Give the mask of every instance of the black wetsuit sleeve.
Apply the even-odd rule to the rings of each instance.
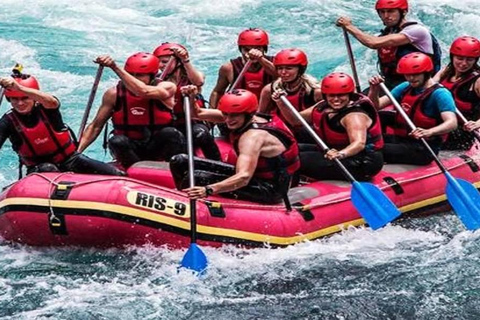
[[[0,120],[0,148],[4,146],[3,145],[7,139],[11,137],[12,131],[12,125],[10,120],[6,114],[4,114],[2,118]]]

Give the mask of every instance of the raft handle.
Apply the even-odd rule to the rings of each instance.
[[[473,173],[478,172],[480,169],[476,162],[470,157],[467,155],[463,154],[459,156],[459,157],[463,159],[465,163],[469,166]]]
[[[388,177],[384,177],[383,179],[393,190],[396,195],[399,195],[404,193],[404,191],[400,184],[392,177],[386,176]]]

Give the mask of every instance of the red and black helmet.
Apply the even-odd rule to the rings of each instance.
[[[23,74],[19,77],[14,77],[14,80],[21,85],[29,88],[38,90],[40,89],[39,84],[35,77],[28,75]],[[28,96],[24,93],[19,91],[9,89],[5,89],[5,97],[8,98],[20,98]]]
[[[167,42],[163,43],[159,46],[153,51],[153,55],[157,57],[164,56],[169,56],[173,54],[172,48],[180,48],[185,50],[187,49],[183,46],[177,43],[172,43]]]
[[[237,42],[238,46],[263,46],[265,47],[269,45],[269,39],[268,35],[264,30],[257,28],[251,28],[243,31],[239,34]]]
[[[324,77],[321,83],[321,88],[322,94],[347,94],[355,92],[355,85],[354,81],[351,76],[345,73],[341,72],[335,72],[331,73]]]
[[[129,57],[125,63],[125,71],[131,74],[157,74],[159,67],[159,59],[154,55],[150,53],[143,52],[139,52]]]
[[[454,40],[450,48],[450,54],[466,57],[479,58],[480,56],[480,42],[477,38],[470,36],[463,36]]]
[[[385,9],[399,9],[403,10],[408,11],[408,1],[406,0],[377,0],[375,7],[376,10]]]
[[[406,55],[401,58],[398,63],[396,71],[400,74],[418,74],[428,72],[433,72],[434,68],[432,60],[429,56],[423,53],[418,52],[414,52]]]
[[[258,100],[255,94],[247,90],[240,89],[236,89],[227,93],[222,96],[218,103],[218,110],[219,110],[225,113],[242,113],[253,114],[257,111],[258,107]]]

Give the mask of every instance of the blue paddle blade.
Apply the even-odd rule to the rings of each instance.
[[[371,228],[375,230],[384,226],[398,217],[402,214],[393,203],[380,189],[371,183],[354,181],[352,184],[351,198],[354,206]]]
[[[181,262],[181,267],[189,269],[198,273],[198,274],[202,274],[206,270],[208,262],[206,256],[200,248],[196,243],[191,243],[189,248],[185,254]]]
[[[468,230],[477,230],[480,226],[480,194],[473,184],[463,179],[456,179],[447,172],[446,175],[448,183],[446,189],[447,198],[455,212]]]

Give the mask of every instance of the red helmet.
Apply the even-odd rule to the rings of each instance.
[[[308,65],[308,60],[306,55],[303,51],[298,49],[293,48],[291,49],[286,49],[282,50],[276,54],[274,58],[273,63],[275,66],[288,65],[299,65],[305,67]]]
[[[429,56],[423,53],[418,52],[414,52],[406,55],[401,58],[398,63],[396,71],[400,74],[418,74],[426,72],[433,72],[434,68],[432,60]]]
[[[252,114],[256,112],[258,107],[258,100],[255,94],[247,90],[240,89],[236,89],[232,91],[225,94],[221,98],[218,103],[218,109],[223,112],[228,113],[245,113]]]
[[[450,53],[454,55],[467,57],[480,58],[480,41],[474,37],[468,36],[463,36],[454,40],[450,48]]]
[[[173,54],[172,50],[170,49],[175,48],[180,48],[186,50],[186,48],[180,44],[174,43],[164,42],[166,43],[163,43],[154,50],[153,55],[157,57],[164,56],[168,56]]]
[[[23,75],[19,77],[14,77],[14,80],[21,85],[29,88],[39,90],[39,84],[35,77],[28,75]],[[14,90],[9,89],[5,89],[5,97],[8,98],[17,98],[26,97],[26,94],[22,92]]]
[[[125,63],[125,69],[128,73],[135,74],[133,73],[142,74],[157,74],[159,67],[159,61],[157,57],[152,54],[144,52],[139,52],[129,57]]]
[[[352,77],[345,73],[341,72],[335,72],[331,73],[324,77],[321,83],[321,90],[323,94],[344,94],[353,93],[355,90],[355,85]]]
[[[375,7],[376,10],[385,9],[399,9],[408,11],[408,4],[407,0],[377,0]]]
[[[240,46],[268,46],[269,42],[268,34],[263,30],[256,28],[251,28],[241,32],[238,37],[237,44]]]

